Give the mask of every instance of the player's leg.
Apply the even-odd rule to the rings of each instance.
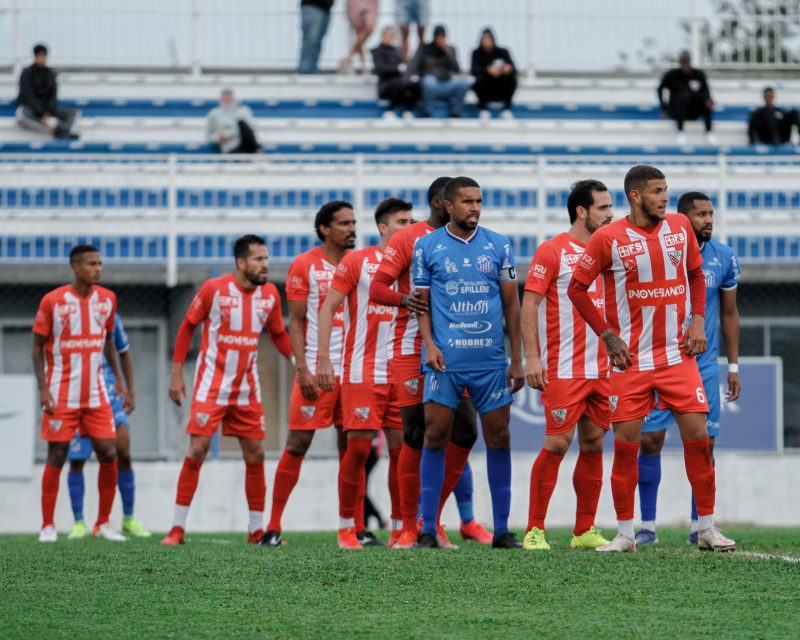
[[[450,400],[449,405],[440,403],[434,400],[427,401],[425,405],[425,434],[420,466],[420,509],[423,522],[418,541],[419,546],[436,546],[436,528],[443,483],[445,478],[445,463],[447,446],[449,442],[456,409],[458,405],[458,394],[453,392],[456,398]],[[436,374],[441,388],[448,376],[444,374]],[[430,385],[428,378],[433,374],[427,374],[426,379],[426,394]]]
[[[364,548],[359,541],[356,529],[356,510],[359,506],[359,496],[362,484],[365,480],[365,463],[371,449],[374,431],[369,429],[348,429],[347,418],[345,424],[347,439],[347,447],[339,468],[339,516],[338,541],[341,549],[359,549]]]
[[[92,532],[94,537],[117,542],[125,541],[126,539],[120,532],[111,527],[109,520],[117,488],[117,475],[118,471],[116,449],[116,441],[114,437],[100,438],[92,437],[92,445],[99,464],[98,479],[98,489],[99,497],[98,516]]]
[[[130,431],[127,416],[124,412],[114,414],[117,427],[117,435],[116,439],[118,466],[118,487],[122,503],[123,516],[122,527],[122,532],[129,536],[147,538],[151,535],[139,520],[134,517],[135,491],[135,477],[132,465],[130,450]]]
[[[245,493],[248,506],[248,543],[255,544],[259,542],[264,534],[264,515],[266,495],[266,486],[264,470],[264,459],[263,440],[259,438],[252,438],[239,436],[238,438],[245,466]]]
[[[597,411],[598,403],[593,402],[587,403],[587,413],[579,420],[578,429],[579,453],[573,475],[573,485],[577,498],[575,526],[569,548],[594,549],[609,543],[595,527],[595,519],[602,485],[603,463],[603,452],[605,436],[610,427],[608,422],[607,395],[601,398],[606,410]]]
[[[67,481],[71,505],[74,518],[74,525],[67,539],[80,539],[86,537],[89,533],[85,523],[83,510],[85,493],[85,480],[83,470],[86,461],[91,457],[92,451],[91,439],[82,437],[77,433],[75,438],[69,443],[69,450],[68,454],[69,466]]]
[[[709,409],[707,424],[707,428],[709,439],[709,445],[712,456],[712,464],[715,465],[714,448],[715,440],[720,431],[720,422],[721,400],[719,384],[719,368],[713,364],[701,370],[701,376]],[[692,492],[691,503],[691,524],[688,539],[689,544],[697,544],[699,525],[695,497]]]
[[[399,460],[404,437],[404,425],[401,417],[397,394],[397,386],[393,384],[389,402],[386,408],[383,431],[389,456],[388,485],[391,507],[391,531],[389,541],[387,546],[392,547],[398,542],[403,532],[400,485],[398,472]]]
[[[59,487],[59,482],[61,470],[67,459],[69,440],[64,441],[48,441],[47,455],[42,478],[41,492],[42,525],[39,537],[39,542],[57,542],[57,535],[54,522],[54,515]]]
[[[640,531],[636,535],[637,546],[658,543],[656,528],[657,497],[661,479],[661,454],[668,426],[674,425],[675,421],[670,410],[656,408],[646,416],[643,424],[640,451],[638,459],[638,466],[639,476],[638,485],[642,523]]]
[[[188,514],[199,480],[200,471],[211,445],[211,435],[190,434],[190,444],[182,466],[177,485],[173,521],[171,530],[161,542],[162,545],[174,545],[183,544]],[[216,423],[213,429],[216,430]]]

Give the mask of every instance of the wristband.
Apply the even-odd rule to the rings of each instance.
[[[739,373],[739,367],[738,363],[729,363],[728,366],[728,373],[732,373],[737,374]]]

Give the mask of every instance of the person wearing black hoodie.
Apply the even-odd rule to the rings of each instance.
[[[473,89],[478,97],[481,114],[483,118],[489,117],[488,103],[498,101],[504,103],[502,117],[508,118],[512,117],[511,112],[512,99],[517,87],[516,70],[514,63],[508,50],[497,46],[495,36],[491,29],[485,28],[482,33],[479,46],[472,52],[471,73],[476,79]]]
[[[390,101],[389,109],[393,110],[397,107],[402,105],[409,111],[413,110],[420,97],[420,83],[409,81],[404,72],[406,67],[400,49],[394,44],[396,36],[396,29],[391,26],[386,26],[382,33],[381,45],[371,50],[374,72],[378,77],[378,98]]]
[[[79,114],[77,110],[59,106],[57,100],[57,88],[56,73],[47,64],[48,49],[43,45],[38,43],[33,49],[34,63],[23,70],[19,82],[19,94],[17,98],[16,120],[21,127],[45,134],[50,134],[59,139],[76,139],[80,136],[72,132]]]
[[[471,80],[458,76],[460,69],[455,49],[448,43],[445,27],[439,24],[434,30],[432,42],[420,46],[409,67],[410,77],[419,76],[421,85],[423,105],[423,116],[431,117],[433,104],[437,100],[448,101],[451,117],[461,117],[466,92],[470,89]]]

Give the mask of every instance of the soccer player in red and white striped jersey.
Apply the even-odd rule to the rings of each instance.
[[[388,198],[376,207],[375,219],[380,235],[380,245],[368,247],[347,254],[339,264],[330,289],[320,312],[318,383],[328,392],[334,388],[336,376],[330,355],[330,342],[335,313],[342,303],[346,305],[345,326],[344,367],[342,381],[342,403],[343,427],[347,437],[347,447],[339,469],[340,524],[338,537],[340,547],[360,549],[365,544],[375,544],[374,537],[364,530],[361,496],[366,494],[365,463],[369,455],[375,430],[384,429],[390,456],[389,482],[392,510],[392,547],[401,532],[397,462],[402,442],[402,422],[397,401],[397,388],[390,376],[388,364],[391,354],[391,336],[397,308],[377,303],[369,298],[370,285],[390,238],[397,232],[410,224],[412,204],[396,198]]]
[[[529,520],[523,547],[527,550],[548,550],[544,524],[549,502],[556,484],[559,467],[572,442],[577,427],[580,450],[573,477],[577,501],[576,520],[570,547],[575,548],[595,548],[607,542],[593,526],[602,483],[602,457],[604,436],[610,427],[608,406],[609,384],[608,358],[604,345],[591,330],[567,297],[567,290],[573,273],[592,234],[613,220],[611,197],[604,183],[594,180],[582,180],[574,184],[568,197],[567,206],[571,225],[570,230],[542,243],[537,250],[529,269],[522,306],[522,330],[526,353],[526,376],[529,386],[541,390],[546,420],[544,444],[531,470]],[[599,276],[588,290],[593,303],[600,310],[604,305],[602,282]]]
[[[664,174],[654,166],[640,165],[630,168],[623,185],[632,210],[628,216],[595,231],[574,273],[567,293],[593,331],[604,340],[613,368],[610,383],[609,407],[615,434],[615,452],[611,483],[620,531],[611,543],[598,547],[598,551],[636,551],[633,526],[635,492],[638,479],[638,455],[644,418],[655,407],[657,391],[659,407],[673,411],[683,442],[687,475],[695,495],[700,527],[698,545],[702,550],[729,551],[736,545],[714,526],[715,478],[706,426],[708,406],[695,356],[705,351],[705,283],[699,246],[687,217],[679,214],[667,215],[667,184]],[[603,278],[606,316],[601,316],[587,291],[600,274]]]
[[[56,542],[57,534],[54,524],[54,514],[61,470],[67,458],[69,445],[78,429],[83,436],[90,437],[100,465],[98,478],[99,510],[93,535],[112,541],[124,541],[125,537],[110,527],[109,520],[117,485],[116,430],[103,375],[103,359],[105,354],[120,387],[122,378],[112,337],[117,303],[113,292],[98,285],[102,270],[102,261],[99,251],[91,245],[77,245],[71,250],[69,258],[74,275],[73,283],[51,291],[42,298],[33,327],[33,365],[39,388],[40,404],[43,411],[40,436],[49,444],[42,480],[42,527],[39,538],[40,542]],[[126,399],[125,408],[131,408]]]
[[[263,462],[263,439],[266,431],[257,366],[258,337],[266,329],[282,356],[291,357],[291,344],[283,323],[279,293],[274,284],[267,282],[268,254],[263,238],[255,235],[245,235],[234,242],[235,273],[211,279],[204,283],[192,302],[176,338],[169,395],[179,407],[186,395],[183,367],[195,329],[202,324],[202,339],[197,361],[190,416],[186,431],[190,434],[190,445],[178,481],[173,526],[161,545],[183,544],[188,512],[198,483],[200,469],[210,447],[211,440],[221,421],[223,435],[238,437],[246,467],[245,490],[249,509],[248,542],[257,543],[263,534],[263,516],[266,490]]]

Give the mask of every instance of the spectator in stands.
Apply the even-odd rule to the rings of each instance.
[[[383,28],[381,44],[372,50],[374,72],[378,77],[378,98],[390,101],[388,113],[393,113],[393,110],[400,106],[406,107],[407,113],[411,113],[420,98],[421,92],[419,83],[410,81],[405,73],[406,69],[401,52],[395,44],[396,34],[396,29],[390,26]]]
[[[329,26],[331,10],[334,0],[301,0],[301,19],[302,41],[298,72],[302,74],[315,74],[319,73],[318,65],[321,52],[322,42]]]
[[[430,0],[396,0],[397,18],[397,23],[401,26],[402,40],[401,49],[403,60],[407,62],[409,57],[409,36],[411,24],[416,24],[419,44],[420,47],[425,41],[425,30],[430,21]]]
[[[207,138],[210,143],[216,145],[222,153],[259,153],[261,149],[254,132],[255,125],[251,109],[237,101],[232,90],[226,89],[222,91],[219,105],[210,111],[207,117]]]
[[[471,73],[476,79],[473,89],[477,96],[479,101],[480,114],[482,118],[489,118],[488,103],[499,101],[503,103],[503,109],[501,117],[512,119],[511,104],[517,85],[515,66],[508,50],[497,46],[495,37],[491,29],[487,28],[482,32],[479,46],[472,52]]]
[[[796,109],[786,110],[775,106],[775,92],[773,88],[768,87],[763,90],[764,106],[753,111],[750,116],[748,130],[750,144],[763,144],[778,145],[790,142],[793,127],[800,129],[800,115]]]
[[[21,127],[45,134],[50,134],[59,139],[75,139],[79,137],[74,128],[80,113],[76,110],[58,105],[56,72],[47,66],[48,49],[43,45],[38,43],[33,49],[34,63],[22,71],[19,82],[19,94],[17,99],[16,120]]]
[[[683,51],[679,58],[680,67],[669,70],[665,73],[657,89],[657,95],[662,112],[662,116],[668,116],[676,122],[678,132],[677,139],[678,144],[686,144],[687,140],[684,131],[684,122],[702,117],[704,121],[706,133],[706,140],[708,144],[717,144],[717,140],[712,131],[712,111],[714,102],[711,96],[705,73],[701,70],[692,67],[689,51]],[[669,103],[664,98],[664,90],[669,91]]]
[[[348,20],[355,33],[355,42],[350,50],[340,63],[340,69],[342,73],[350,73],[352,57],[357,54],[362,64],[361,73],[369,76],[370,71],[365,58],[363,47],[374,30],[378,7],[378,0],[348,0],[347,5]]]
[[[472,83],[470,79],[456,76],[460,71],[456,51],[447,40],[445,27],[439,24],[434,30],[432,42],[420,46],[409,67],[410,77],[419,76],[421,85],[424,117],[431,117],[433,110],[433,105],[436,100],[448,101],[451,117],[462,117],[464,98]]]

